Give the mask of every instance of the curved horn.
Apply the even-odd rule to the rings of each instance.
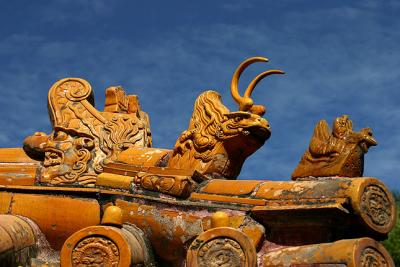
[[[250,98],[253,91],[255,87],[258,83],[260,81],[264,78],[272,74],[284,74],[284,72],[280,70],[269,70],[260,74],[253,79],[248,86],[244,94],[244,98]]]
[[[240,96],[238,88],[238,82],[241,75],[245,68],[246,68],[251,64],[257,62],[267,62],[268,60],[267,58],[261,57],[252,57],[242,62],[236,70],[232,78],[231,85],[231,94],[236,103],[239,105],[239,110],[242,111],[248,111],[253,105],[253,100],[249,97],[244,97]]]

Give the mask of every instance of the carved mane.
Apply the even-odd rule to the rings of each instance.
[[[174,148],[173,155],[182,154],[189,150],[194,149],[196,152],[193,157],[206,162],[210,160],[208,156],[218,142],[226,137],[222,131],[220,126],[224,119],[224,115],[230,112],[222,103],[220,94],[212,90],[202,93],[196,100],[193,113],[189,124],[189,128],[181,134],[181,135],[178,139]]]

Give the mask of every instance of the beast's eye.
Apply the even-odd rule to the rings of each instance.
[[[242,120],[242,118],[238,116],[233,119],[235,120],[233,121],[238,122]]]

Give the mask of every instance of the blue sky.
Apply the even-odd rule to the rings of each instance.
[[[80,77],[89,81],[94,89],[97,109],[103,109],[105,87],[121,84],[129,94],[139,94],[142,107],[150,115],[155,147],[172,148],[179,133],[187,128],[195,98],[204,90],[213,89],[221,93],[225,104],[232,110],[238,109],[230,97],[229,84],[233,71],[241,61],[250,56],[264,56],[270,59],[268,64],[257,63],[244,74],[240,84],[242,88],[258,73],[268,68],[284,69],[287,75],[270,77],[260,83],[254,93],[255,103],[267,105],[267,117],[272,127],[272,136],[262,148],[246,161],[240,179],[264,179],[287,180],[307,147],[315,124],[321,119],[327,119],[330,125],[334,117],[349,113],[356,131],[369,125],[380,145],[371,148],[366,157],[365,175],[382,179],[390,188],[400,190],[400,105],[400,45],[400,1],[309,1],[305,0],[279,1],[150,1],[56,0],[51,1],[9,1],[0,9],[0,115],[0,147],[20,147],[24,138],[36,131],[51,131],[46,105],[48,88],[57,80],[66,77]]]

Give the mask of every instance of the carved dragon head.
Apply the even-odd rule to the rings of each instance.
[[[231,93],[233,98],[239,106],[239,111],[230,112],[222,103],[220,94],[214,91],[207,91],[203,93],[198,97],[194,106],[194,111],[188,129],[182,133],[175,145],[172,157],[169,161],[168,166],[178,168],[193,169],[212,176],[213,177],[236,178],[240,172],[241,166],[246,158],[260,148],[269,137],[271,133],[268,121],[262,117],[265,112],[265,107],[261,105],[255,105],[251,95],[257,83],[265,77],[272,74],[283,74],[283,71],[277,70],[271,70],[261,73],[252,80],[242,96],[240,94],[238,88],[238,81],[243,71],[251,64],[255,62],[265,62],[269,60],[262,57],[252,57],[241,63],[234,73],[231,84]]]

